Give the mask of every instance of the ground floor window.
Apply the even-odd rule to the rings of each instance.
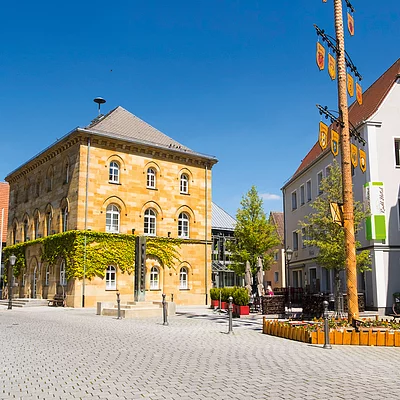
[[[116,268],[113,266],[108,266],[106,273],[106,290],[116,290]]]
[[[188,273],[187,268],[183,267],[180,270],[180,289],[188,289]]]
[[[157,267],[153,267],[151,268],[150,277],[150,290],[158,290],[159,288],[159,270]]]

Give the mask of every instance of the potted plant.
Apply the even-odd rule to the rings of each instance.
[[[236,288],[234,292],[233,293],[234,302],[235,306],[234,308],[234,312],[236,316],[245,315],[249,315],[249,296],[248,292],[246,288]]]
[[[229,301],[229,297],[232,296],[233,298],[233,292],[235,288],[231,287],[225,287],[221,289],[221,309],[228,309]]]
[[[211,308],[218,308],[219,306],[219,302],[221,289],[219,288],[211,288],[210,291],[211,304]]]

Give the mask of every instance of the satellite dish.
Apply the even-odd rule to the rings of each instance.
[[[101,104],[107,103],[106,102],[106,100],[100,97],[96,97],[93,101],[98,104],[98,112],[100,116],[100,108]]]

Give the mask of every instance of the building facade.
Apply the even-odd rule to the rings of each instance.
[[[367,155],[367,168],[364,174],[358,166],[353,169],[353,177],[354,199],[360,201],[364,200],[367,186],[378,185],[381,189],[379,206],[384,220],[381,236],[374,238],[365,234],[371,229],[367,226],[360,233],[358,239],[361,243],[361,248],[370,250],[373,270],[358,275],[358,290],[365,293],[366,307],[383,313],[392,307],[392,293],[400,291],[400,137],[400,114],[399,110],[400,98],[400,58],[363,93],[362,106],[355,102],[349,107],[349,120],[367,143],[363,149]],[[289,285],[297,287],[309,287],[311,291],[333,292],[334,285],[332,272],[316,264],[317,249],[304,245],[305,232],[300,230],[298,222],[311,212],[310,203],[321,194],[319,184],[328,173],[333,157],[329,147],[323,152],[317,142],[303,160],[295,173],[283,187],[285,222],[285,244],[293,249],[293,257],[290,263]],[[345,275],[342,271],[340,277],[342,291],[346,291]],[[336,160],[340,163],[340,153]],[[354,142],[359,147],[360,143]]]
[[[274,260],[269,270],[264,271],[264,287],[267,288],[269,284],[273,289],[278,288],[286,287],[286,266],[285,262],[284,241],[284,216],[283,212],[278,212],[274,211],[270,213],[270,218],[269,216],[270,223],[274,225],[280,242],[278,246],[276,246],[274,256]]]
[[[0,242],[0,300],[3,296],[4,284],[5,263],[3,257],[2,250],[4,246],[5,248],[7,237],[7,228],[8,214],[9,192],[9,184],[5,182],[0,182]]]
[[[8,245],[27,244],[25,255],[26,263],[18,278],[19,286],[15,289],[14,296],[25,297],[48,298],[61,291],[67,295],[67,306],[78,307],[82,305],[82,292],[84,297],[84,305],[91,307],[98,301],[115,301],[117,292],[121,293],[121,300],[133,300],[134,275],[119,270],[117,263],[101,266],[104,272],[90,279],[84,277],[71,277],[67,260],[60,259],[52,265],[42,261],[41,254],[43,250],[41,239],[71,230],[147,236],[183,240],[179,250],[179,261],[171,267],[164,266],[158,257],[146,257],[146,301],[160,300],[162,292],[173,298],[179,304],[205,304],[211,283],[211,168],[217,161],[214,157],[201,154],[191,150],[167,136],[121,107],[117,107],[106,115],[101,115],[85,128],[77,128],[9,174],[5,179],[10,185],[10,196]]]

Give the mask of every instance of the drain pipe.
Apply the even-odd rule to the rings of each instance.
[[[207,259],[208,253],[207,249],[208,243],[208,192],[207,180],[208,170],[208,166],[206,163],[205,168],[205,303],[207,306],[208,302],[208,268]]]
[[[88,195],[89,177],[89,173],[90,151],[90,147],[91,143],[90,141],[90,137],[88,137],[87,148],[87,152],[86,175],[86,186],[85,203],[85,207],[84,230],[84,251],[83,270],[82,293],[82,308],[86,307],[85,306],[85,288],[86,268],[86,254],[87,240],[86,233],[87,229],[88,209]]]

